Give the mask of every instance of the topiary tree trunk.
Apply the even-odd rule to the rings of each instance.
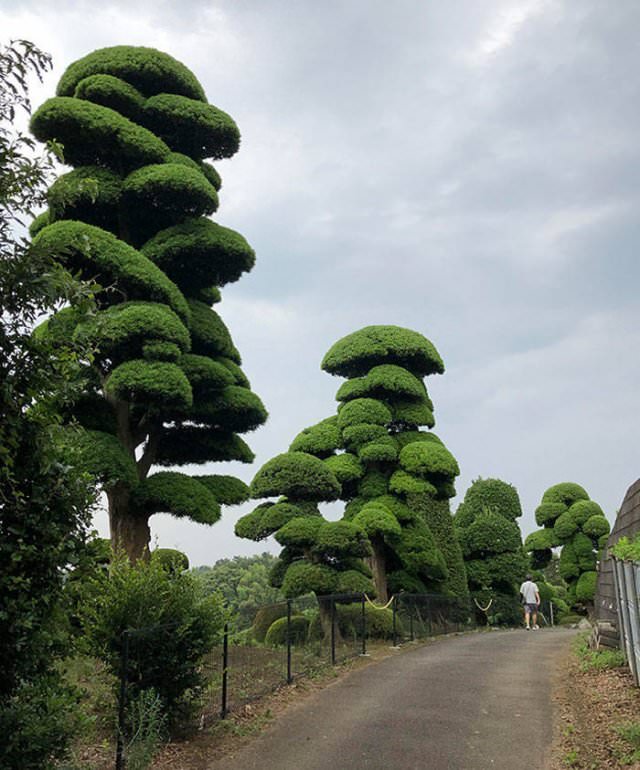
[[[248,488],[240,481],[227,476],[192,476],[155,468],[231,460],[251,462],[254,454],[239,436],[263,424],[267,413],[240,368],[241,358],[223,321],[212,306],[221,300],[219,288],[240,278],[255,263],[254,251],[241,235],[208,219],[217,209],[221,179],[206,159],[230,158],[238,149],[240,137],[236,123],[225,113],[208,103],[198,79],[182,64],[163,52],[148,48],[119,46],[96,51],[70,65],[60,80],[56,96],[44,103],[34,115],[30,126],[38,140],[57,142],[71,171],[59,177],[48,191],[48,208],[31,226],[35,246],[56,253],[67,268],[97,282],[95,297],[99,310],[91,320],[79,319],[72,306],[60,311],[35,332],[51,339],[81,338],[95,345],[94,359],[86,363],[84,395],[67,404],[64,419],[80,424],[82,431],[69,430],[69,442],[80,448],[86,468],[102,483],[108,499],[112,541],[134,561],[148,552],[150,515],[162,512],[210,525],[219,519],[221,504],[233,505],[248,498]]]

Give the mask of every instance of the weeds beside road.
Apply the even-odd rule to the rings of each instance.
[[[553,755],[549,770],[607,770],[617,768],[640,768],[640,690],[634,686],[631,674],[625,665],[622,653],[605,649],[597,651],[589,649],[586,638],[581,636],[558,672],[554,697],[557,714]]]

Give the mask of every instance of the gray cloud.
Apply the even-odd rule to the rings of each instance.
[[[247,373],[272,414],[269,423],[250,437],[260,463],[286,448],[299,429],[333,412],[338,381],[319,371],[321,356],[337,337],[369,323],[395,323],[420,330],[433,340],[445,358],[447,373],[428,384],[436,404],[437,430],[461,462],[460,493],[477,475],[502,477],[518,486],[526,513],[521,526],[526,533],[534,528],[533,510],[546,486],[564,480],[579,481],[612,517],[639,466],[635,445],[639,341],[637,233],[639,93],[637,32],[640,10],[634,1],[572,3],[555,0],[428,3],[401,2],[248,2],[130,3],[22,2],[19,7],[0,0],[0,22],[7,35],[29,37],[56,56],[56,73],[35,95],[45,98],[65,65],[97,46],[127,43],[158,46],[187,63],[201,79],[211,100],[236,117],[244,137],[239,155],[218,165],[224,180],[219,221],[242,232],[256,248],[259,263],[253,273],[225,290],[221,310],[244,357]],[[261,548],[232,536],[237,511],[230,510],[212,530],[159,517],[153,526],[163,544],[183,547],[197,563]],[[238,469],[249,480],[256,467]]]

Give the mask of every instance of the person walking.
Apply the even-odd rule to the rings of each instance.
[[[524,607],[525,628],[528,630],[533,629],[538,631],[537,618],[537,613],[540,602],[539,590],[537,584],[534,582],[531,574],[527,574],[526,579],[520,586],[520,593],[523,599]],[[533,625],[529,625],[532,619]]]

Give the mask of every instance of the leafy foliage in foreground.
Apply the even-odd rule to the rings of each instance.
[[[2,312],[0,327],[0,630],[0,766],[27,770],[48,768],[64,754],[74,723],[71,717],[72,693],[62,685],[55,664],[66,650],[65,626],[61,619],[63,572],[68,563],[76,563],[81,556],[94,491],[84,476],[62,461],[56,418],[56,404],[70,393],[69,381],[77,377],[79,359],[91,353],[73,339],[55,345],[31,336],[30,331],[37,317],[60,307],[63,302],[73,300],[82,316],[91,309],[90,294],[52,259],[53,255],[31,248],[15,232],[43,199],[46,176],[51,164],[51,155],[35,156],[32,140],[15,133],[10,126],[18,110],[29,110],[27,78],[32,72],[39,76],[50,67],[49,57],[27,42],[21,41],[0,49],[0,305]]]
[[[104,661],[115,676],[119,675],[123,651],[124,633],[128,631],[129,651],[127,677],[133,695],[150,690],[155,691],[161,700],[164,712],[173,725],[189,717],[189,708],[204,683],[201,660],[219,638],[224,624],[225,616],[219,596],[205,594],[191,573],[166,569],[159,558],[131,565],[121,553],[112,562],[108,573],[99,574],[94,580],[85,606],[84,624],[91,652]]]

